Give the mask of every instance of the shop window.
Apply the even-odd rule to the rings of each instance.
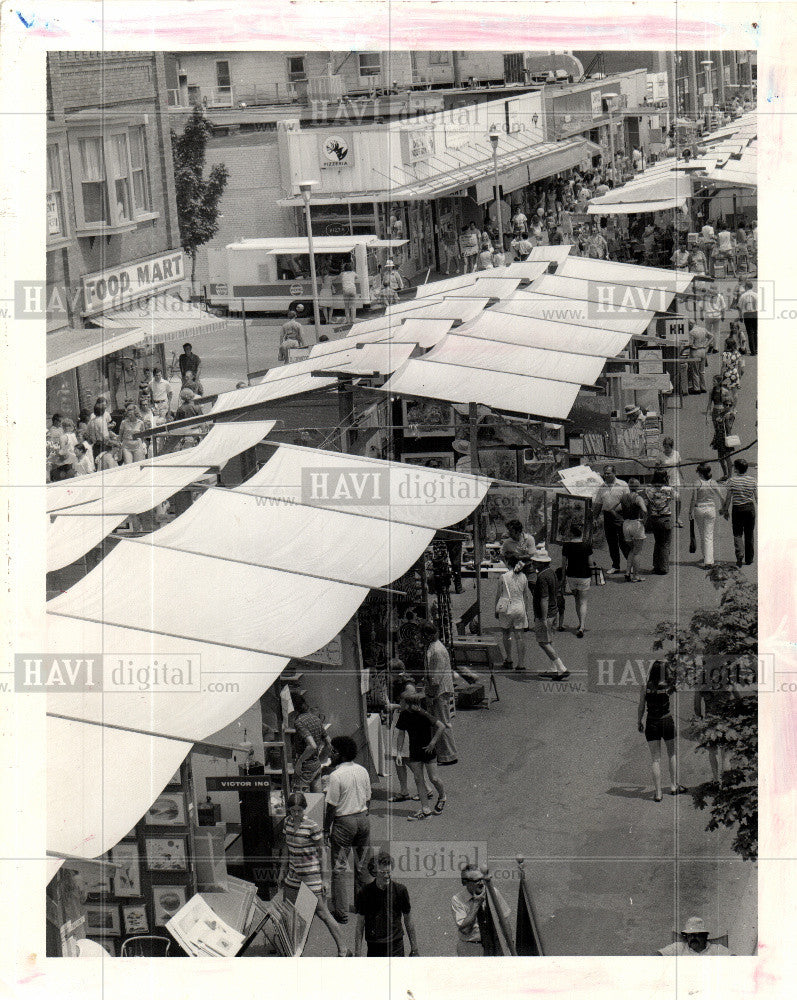
[[[372,77],[381,75],[381,57],[379,52],[369,52],[365,53],[360,53],[358,57],[359,65],[359,73],[360,77]]]
[[[58,144],[52,144],[47,147],[47,189],[46,193],[47,239],[66,236],[63,210],[63,194],[62,173],[60,155],[60,148]]]
[[[305,82],[307,79],[305,60],[304,56],[291,56],[287,58],[287,73],[289,82],[294,83]]]
[[[220,89],[229,89],[231,85],[231,79],[230,74],[229,61],[225,60],[216,62],[216,71],[217,87]]]
[[[133,228],[136,222],[153,218],[144,126],[137,126],[129,128],[119,128],[109,134],[81,136],[70,142],[70,151],[78,232],[85,236],[102,229],[121,230]]]

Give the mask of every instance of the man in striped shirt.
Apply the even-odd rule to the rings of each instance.
[[[730,511],[737,567],[741,567],[743,562],[747,565],[752,564],[754,557],[754,535],[756,515],[755,505],[757,490],[755,478],[748,473],[748,462],[739,457],[733,463],[735,474],[729,478],[726,484],[727,490],[726,498],[722,511],[723,516],[727,519]]]

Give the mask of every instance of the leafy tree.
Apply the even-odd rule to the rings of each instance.
[[[214,164],[206,180],[204,174],[207,140],[213,130],[201,107],[195,106],[182,134],[178,135],[172,130],[171,139],[175,173],[176,199],[182,247],[191,259],[191,281],[193,286],[195,275],[197,249],[208,242],[218,231],[219,203],[229,176],[224,164]]]
[[[657,629],[656,649],[668,648],[663,657],[676,690],[693,664],[702,662],[718,681],[706,700],[703,716],[696,718],[693,730],[699,750],[723,752],[725,763],[720,782],[706,781],[691,791],[696,808],[709,810],[708,831],[715,831],[721,826],[736,829],[732,848],[747,861],[757,857],[758,698],[755,681],[757,674],[757,587],[733,567],[715,566],[708,575],[721,594],[719,606],[696,611],[686,628],[670,621],[660,623]]]

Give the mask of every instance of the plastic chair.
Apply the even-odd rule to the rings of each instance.
[[[137,935],[126,939],[121,946],[120,957],[168,957],[172,943],[170,939],[163,936],[153,935]]]

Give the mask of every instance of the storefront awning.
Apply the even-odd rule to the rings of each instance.
[[[100,565],[69,590],[48,603],[47,650],[54,654],[87,649],[147,654],[160,660],[197,656],[203,684],[216,675],[237,683],[209,698],[199,680],[194,690],[73,692],[48,703],[50,733],[48,743],[49,851],[89,858],[101,855],[132,829],[170,779],[192,745],[228,725],[267,690],[290,659],[311,656],[342,630],[371,588],[392,581],[416,561],[437,530],[464,518],[481,502],[491,483],[488,479],[282,445],[261,470],[235,490],[211,489],[184,515],[146,538],[120,542]],[[341,486],[356,481],[366,492],[361,503],[341,501]]]
[[[46,336],[47,362],[46,377],[49,378],[130,346],[153,346],[171,339],[221,331],[226,328],[228,321],[211,315],[173,296],[161,297],[146,303],[95,316],[90,320],[98,326],[83,329],[71,328],[57,331]]]
[[[435,169],[428,177],[409,182],[400,182],[367,190],[342,192],[333,194],[326,192],[310,197],[311,204],[325,205],[367,202],[384,202],[430,200],[470,187],[483,180],[491,184],[495,169],[490,142],[480,141],[458,148],[446,155],[446,160],[438,156],[435,160]],[[527,167],[527,175],[515,186],[523,186],[579,165],[584,159],[600,153],[601,148],[582,138],[556,142],[528,144],[510,133],[502,133],[499,142],[498,169],[500,175],[519,167]],[[291,196],[278,201],[279,205],[285,207],[301,207],[304,203],[300,196]],[[452,168],[450,164],[452,159],[460,165]]]
[[[50,378],[88,363],[98,358],[137,344],[141,339],[141,331],[127,327],[118,329],[86,328],[66,328],[47,335],[46,340],[47,362],[46,377]]]

